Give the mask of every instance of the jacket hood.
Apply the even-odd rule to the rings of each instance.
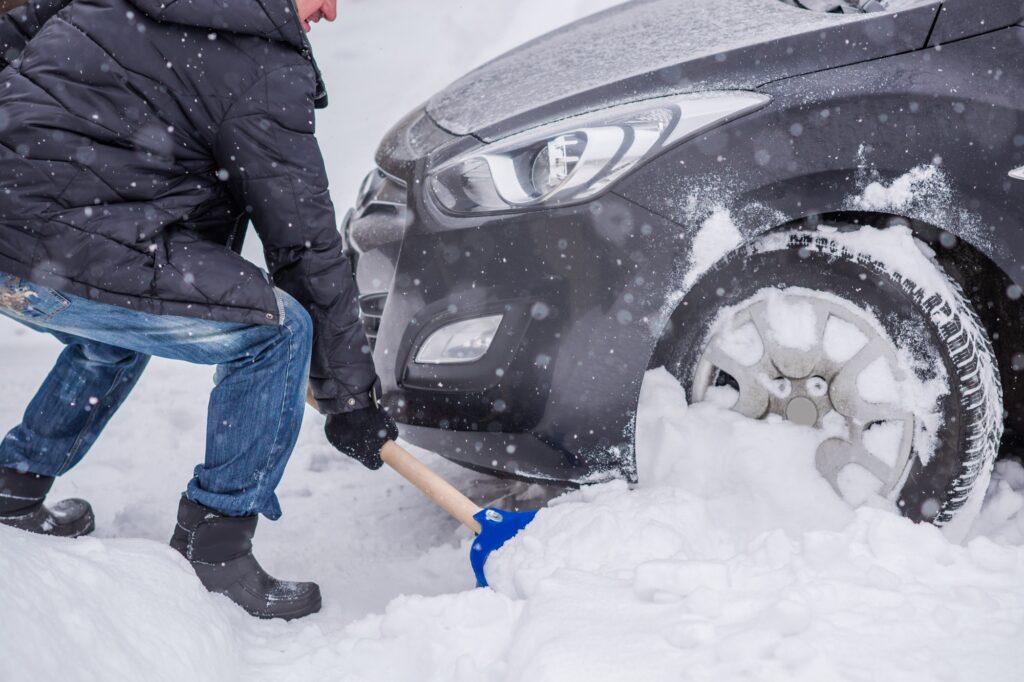
[[[316,91],[314,95],[314,104],[317,109],[326,108],[328,100],[326,89],[319,69],[313,57],[311,47],[298,19],[293,0],[128,0],[143,13],[155,21],[172,23],[190,27],[253,36],[287,44],[298,50],[310,63],[314,70],[316,78]]]
[[[156,21],[174,23],[196,28],[225,31],[245,35],[251,35],[290,44],[301,50],[306,44],[305,36],[298,21],[292,0],[128,0],[142,12]]]

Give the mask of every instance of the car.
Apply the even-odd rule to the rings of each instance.
[[[1024,13],[1020,0],[635,0],[598,13],[534,40],[472,71],[403,119],[387,134],[342,228],[356,268],[361,310],[381,379],[381,399],[400,423],[403,438],[474,470],[526,480],[576,485],[637,476],[635,422],[641,386],[647,370],[664,366],[680,380],[692,401],[712,400],[755,419],[785,419],[823,431],[814,466],[851,503],[881,495],[911,519],[948,526],[977,512],[996,456],[1018,451],[1024,434],[1024,302]]]

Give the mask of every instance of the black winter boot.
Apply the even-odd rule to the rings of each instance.
[[[54,477],[19,472],[8,468],[0,468],[0,524],[35,533],[63,537],[78,537],[91,533],[95,527],[94,515],[89,503],[80,499],[69,499],[61,501],[51,507],[44,506],[44,501],[54,482]]]
[[[179,506],[177,523],[170,545],[189,560],[201,582],[209,591],[225,595],[252,615],[261,618],[279,618],[290,620],[315,613],[321,609],[321,595],[318,585],[310,582],[299,583],[280,581],[267,574],[253,556],[251,543],[259,516],[230,517],[183,497]]]

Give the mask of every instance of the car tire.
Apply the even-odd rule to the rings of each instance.
[[[897,485],[886,495],[908,519],[940,525],[968,525],[979,508],[998,450],[1003,421],[1001,388],[995,357],[987,334],[967,298],[924,247],[918,251],[932,271],[915,270],[920,278],[934,284],[936,275],[949,286],[924,288],[912,275],[851,247],[848,236],[865,228],[858,225],[788,229],[771,233],[726,256],[699,278],[680,303],[652,361],[652,366],[664,365],[686,388],[692,402],[699,391],[697,373],[707,374],[709,342],[723,315],[732,315],[767,290],[826,292],[830,301],[834,298],[870,313],[903,358],[911,357],[913,370],[921,382],[944,379],[945,394],[935,399],[934,409],[939,419],[932,422],[928,452],[924,452],[916,432]],[[733,382],[727,371],[716,369],[716,381]],[[905,226],[909,248],[917,247]],[[819,449],[819,469],[828,457]],[[828,384],[829,399],[838,384]],[[884,257],[888,263],[900,261]]]

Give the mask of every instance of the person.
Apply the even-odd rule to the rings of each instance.
[[[321,608],[317,584],[281,582],[266,573],[253,556],[251,543],[259,514],[275,520],[282,514],[275,491],[298,436],[308,386],[326,420],[326,436],[335,447],[372,468],[381,467],[379,448],[398,431],[376,399],[377,378],[357,308],[354,278],[337,229],[321,153],[314,134],[314,108],[326,106],[326,94],[306,36],[314,22],[336,18],[336,0],[32,0],[0,19],[0,313],[64,343],[64,350],[18,424],[0,442],[0,523],[38,533],[74,537],[93,531],[93,512],[82,499],[43,504],[55,477],[65,474],[81,460],[138,380],[151,356],[217,366],[209,404],[205,455],[181,499],[171,545],[190,561],[202,583],[260,617],[298,618]],[[250,221],[262,242],[269,275],[239,255]]]

